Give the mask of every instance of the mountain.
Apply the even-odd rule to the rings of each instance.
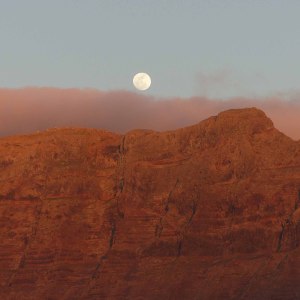
[[[192,126],[173,131],[159,132],[148,130],[135,130],[122,135],[101,130],[71,128],[55,129],[24,136],[14,136],[0,139],[0,299],[249,299],[300,299],[300,141],[294,141],[275,129],[271,120],[261,111],[255,108],[228,110]]]

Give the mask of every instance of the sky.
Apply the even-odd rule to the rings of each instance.
[[[135,128],[169,130],[191,125],[227,109],[255,106],[262,109],[273,120],[275,127],[295,140],[300,140],[300,1],[295,0],[106,0],[0,0],[0,136],[28,133],[53,127],[63,127],[68,126],[101,128],[122,133]],[[149,90],[141,92],[133,88],[132,79],[137,72],[147,72],[151,76],[152,84]]]
[[[142,94],[163,98],[201,96],[222,99],[244,96],[254,98],[295,94],[300,90],[300,20],[299,16],[300,1],[296,0],[281,1],[277,0],[219,0],[86,0],[0,0],[0,88],[39,87],[80,88],[92,88],[104,91],[122,90],[134,92],[132,78],[134,74],[141,71],[149,73],[152,79],[152,87]]]

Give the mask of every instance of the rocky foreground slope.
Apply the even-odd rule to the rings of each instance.
[[[146,130],[136,130],[123,135],[92,129],[54,129],[31,135],[0,138],[0,299],[250,299],[300,299],[300,143],[292,140],[276,130],[262,111],[252,108],[226,111],[190,127],[168,132],[157,132]]]

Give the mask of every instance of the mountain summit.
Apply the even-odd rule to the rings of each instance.
[[[300,145],[277,130],[263,112],[255,108],[228,110],[194,125],[173,131],[159,132],[148,130],[134,130],[122,135],[101,130],[72,128],[54,129],[26,136],[14,136],[0,139],[0,238],[0,299],[252,299],[300,299]]]

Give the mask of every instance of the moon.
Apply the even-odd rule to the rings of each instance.
[[[143,91],[148,90],[151,85],[151,77],[146,73],[137,73],[133,78],[133,85],[134,85],[136,89]]]

